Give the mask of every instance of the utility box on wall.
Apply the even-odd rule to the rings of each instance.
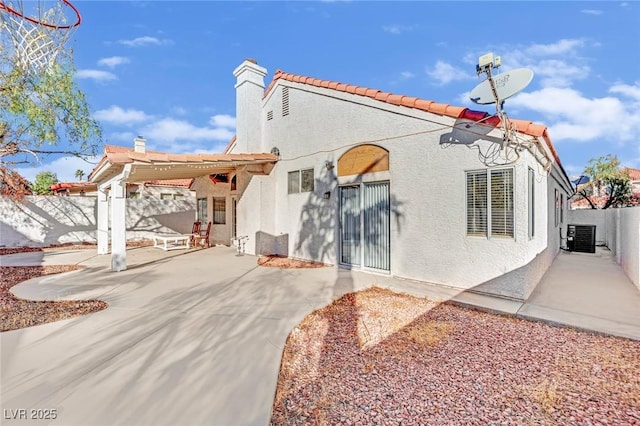
[[[567,231],[567,244],[569,251],[588,253],[595,253],[595,249],[596,225],[573,225],[569,224]]]

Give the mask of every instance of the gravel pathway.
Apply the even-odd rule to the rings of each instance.
[[[348,294],[328,306],[309,315],[289,336],[284,353],[271,421],[273,425],[318,424],[343,425],[443,425],[459,424],[480,425],[599,425],[640,425],[640,342],[595,334],[471,310],[375,288],[361,292]]]

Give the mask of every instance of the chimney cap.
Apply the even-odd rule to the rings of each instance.
[[[246,58],[245,61],[247,61],[257,65],[258,63],[255,59],[251,58]]]

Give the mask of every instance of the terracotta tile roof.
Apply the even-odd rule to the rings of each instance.
[[[591,206],[587,200],[581,196],[579,198],[572,200],[571,205],[572,208],[591,208]],[[590,198],[596,207],[601,208],[604,206],[609,197],[606,195],[602,196],[591,196]],[[640,193],[632,193],[629,202],[629,206],[640,206]]]
[[[161,186],[174,187],[178,187],[189,188],[191,185],[194,179],[174,179],[172,180],[159,180],[145,181],[144,184],[146,185]]]
[[[279,80],[283,80],[315,86],[367,97],[390,104],[408,107],[450,117],[467,119],[476,121],[483,120],[487,124],[494,126],[500,125],[500,119],[494,116],[487,119],[489,113],[471,110],[465,107],[460,107],[417,98],[408,96],[394,94],[364,87],[287,73],[281,70],[276,70],[273,78],[265,91],[264,96],[266,97]],[[532,136],[544,138],[558,165],[562,168],[557,152],[547,132],[547,127],[525,120],[509,119],[519,132]]]
[[[51,191],[57,191],[63,189],[75,189],[73,188],[81,189],[85,189],[94,190],[98,186],[94,183],[83,181],[81,182],[60,182],[50,186]]]
[[[640,180],[640,169],[636,169],[628,167],[627,167],[622,170],[628,173],[630,180],[634,181],[639,180]]]

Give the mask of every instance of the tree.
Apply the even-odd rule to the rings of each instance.
[[[76,87],[73,78],[75,71],[72,49],[65,47],[58,53],[52,66],[38,70],[26,64],[17,54],[6,24],[3,19],[0,24],[0,166],[7,167],[17,164],[38,162],[42,156],[53,154],[70,155],[85,158],[96,155],[99,147],[102,143],[102,133],[99,125],[91,114],[83,92]],[[57,148],[63,140],[69,147],[65,149]]]
[[[620,167],[620,162],[616,156],[609,154],[603,157],[592,158],[584,170],[584,174],[590,177],[593,191],[590,195],[584,186],[577,192],[588,201],[592,209],[600,208],[605,209],[612,207],[621,207],[629,205],[631,197],[631,186],[628,172]],[[604,203],[598,203],[595,197],[604,197]]]
[[[77,169],[75,173],[75,177],[80,181],[82,181],[83,177],[85,173],[81,169]]]
[[[37,174],[34,182],[31,188],[34,193],[40,195],[46,195],[51,194],[51,186],[59,182],[55,173],[49,171],[45,171]]]

